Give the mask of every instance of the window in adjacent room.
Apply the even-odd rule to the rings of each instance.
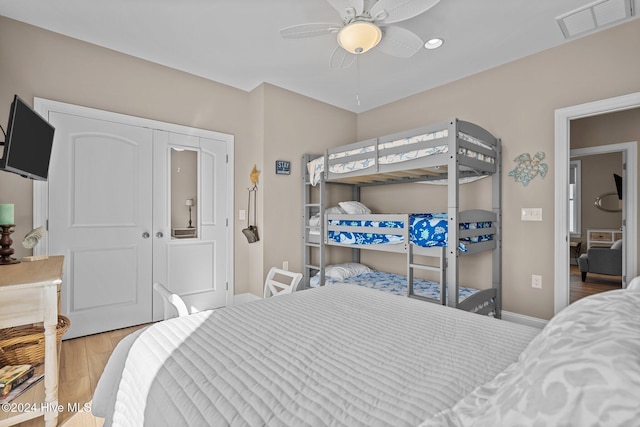
[[[581,209],[580,196],[581,192],[580,188],[581,176],[581,160],[570,160],[569,183],[569,229],[571,237],[581,237]]]

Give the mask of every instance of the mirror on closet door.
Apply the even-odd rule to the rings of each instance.
[[[179,147],[171,147],[170,169],[171,171],[171,199],[170,213],[172,238],[179,239],[197,238],[198,234],[197,182],[198,172],[198,152],[192,149]]]

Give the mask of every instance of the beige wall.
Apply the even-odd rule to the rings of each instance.
[[[553,292],[554,128],[554,109],[640,91],[640,57],[632,54],[640,37],[640,19],[358,115],[264,84],[249,93],[4,18],[0,16],[0,117],[8,117],[9,104],[15,92],[30,103],[34,96],[158,120],[235,134],[235,267],[236,293],[249,292],[260,295],[265,270],[288,259],[291,269],[301,269],[301,213],[300,156],[306,152],[321,152],[328,147],[408,129],[455,117],[480,124],[503,140],[504,310],[547,319],[553,314]],[[379,210],[442,210],[442,189],[421,188],[425,202],[416,197],[416,184],[384,189],[380,195],[366,194],[362,196]],[[17,237],[31,230],[32,182],[6,172],[0,175],[0,203],[16,203]],[[248,174],[255,163],[261,172],[258,223],[262,240],[250,246],[240,231],[247,223],[238,219],[238,209],[246,209]],[[551,171],[545,179],[538,178],[525,187],[506,176],[517,154],[544,151]],[[463,205],[475,206],[489,190],[488,181],[466,186],[461,196]],[[539,223],[522,223],[519,219],[520,207],[542,207],[544,220]],[[292,172],[290,176],[275,176],[274,160],[291,160]],[[530,288],[530,274],[543,274],[543,290]]]
[[[288,261],[290,270],[302,272],[302,155],[306,153],[321,153],[327,148],[356,141],[356,114],[337,108],[271,85],[264,85],[265,96],[264,101],[264,159],[262,175],[263,202],[262,209],[264,245],[264,273],[273,266],[282,267],[282,261]],[[291,175],[275,175],[275,160],[286,160],[291,162]]]
[[[158,65],[5,18],[0,16],[0,120],[6,120],[13,95],[17,94],[31,105],[34,97],[38,97],[177,124],[227,133],[235,135],[236,163],[236,182],[240,183],[250,168],[247,164],[253,160],[243,153],[251,153],[255,147],[250,137],[249,96],[246,92],[169,68]],[[13,241],[20,242],[25,234],[32,229],[32,182],[11,173],[0,173],[0,203],[14,203],[16,211],[16,228]],[[246,281],[246,265],[235,263],[236,280]],[[247,246],[236,245],[235,260],[247,258]],[[17,257],[30,253],[14,242]],[[244,200],[245,193],[236,190],[236,205]]]
[[[503,306],[505,310],[535,317],[548,319],[553,315],[554,297],[554,146],[554,113],[556,109],[640,91],[640,56],[631,54],[638,49],[637,42],[640,38],[640,20],[636,20],[581,39],[407,98],[358,115],[358,139],[364,139],[455,117],[478,123],[503,140]],[[550,173],[543,179],[537,177],[526,187],[506,175],[514,166],[513,158],[522,153],[532,153],[545,151]],[[543,208],[543,222],[520,222],[520,209],[524,207]],[[415,191],[409,186],[392,193],[394,198],[409,201],[413,205],[417,204]],[[543,275],[543,289],[532,289],[531,274]],[[370,201],[373,205],[384,203],[385,195]],[[424,189],[425,200],[438,190]],[[441,200],[437,194],[434,199]]]
[[[257,197],[257,222],[260,241],[249,244],[239,231],[247,225],[246,221],[236,220],[236,245],[240,248],[247,248],[247,258],[236,259],[236,266],[245,266],[235,270],[241,275],[236,277],[236,293],[250,292],[256,295],[262,295],[264,279],[268,270],[273,266],[281,268],[284,261],[289,261],[289,270],[302,271],[302,193],[301,180],[302,154],[315,152],[320,153],[328,147],[344,144],[355,140],[356,118],[355,114],[269,84],[262,84],[250,93],[249,113],[251,130],[252,148],[243,152],[246,162],[252,166],[242,171],[236,170],[236,176],[241,176],[236,183],[236,219],[240,209],[247,210],[248,189],[250,185],[249,174],[254,164],[260,172]],[[291,162],[291,175],[275,175],[275,160],[285,160]]]

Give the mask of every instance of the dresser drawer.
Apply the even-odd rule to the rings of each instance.
[[[611,241],[611,233],[609,232],[600,232],[594,231],[589,233],[589,240],[594,241],[592,242],[599,241],[604,241],[608,242]]]

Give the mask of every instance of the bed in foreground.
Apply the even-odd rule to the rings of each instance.
[[[469,399],[492,399],[477,391],[503,390],[499,380],[528,358],[527,352],[544,353],[545,339],[556,339],[563,327],[547,328],[538,336],[539,330],[353,285],[334,285],[210,312],[206,312],[158,323],[122,341],[110,359],[94,396],[93,411],[96,416],[107,418],[106,425],[127,426],[225,425],[328,426],[386,426],[451,425],[459,421],[453,411]],[[636,338],[627,345],[638,360],[640,341],[638,335],[640,292],[634,292],[632,297],[615,301],[635,305],[632,322]],[[635,397],[640,387],[637,383],[620,385]],[[613,321],[620,330],[620,314],[612,309]],[[549,386],[542,383],[537,386],[543,398]],[[539,342],[523,352],[532,339]],[[476,407],[472,404],[461,408],[463,412]],[[618,364],[621,350],[614,347]],[[553,343],[552,354],[562,342]],[[540,339],[549,328],[553,333]],[[578,311],[578,322],[585,313]]]

